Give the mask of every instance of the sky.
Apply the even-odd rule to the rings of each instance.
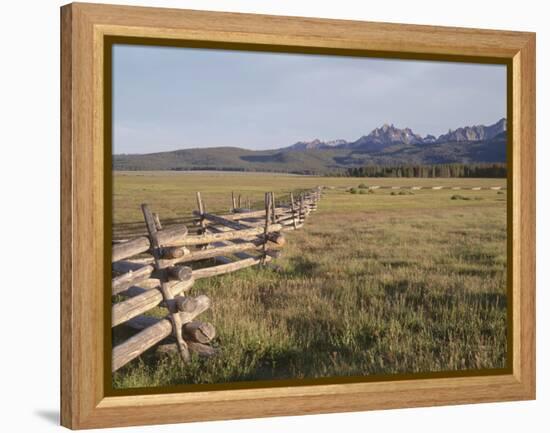
[[[113,53],[113,153],[150,153],[180,149],[231,146],[257,150],[286,147],[299,141],[343,139],[353,141],[386,123],[401,128],[408,127],[420,135],[432,134],[436,136],[461,126],[493,123],[506,116],[506,66],[433,61],[400,60],[334,56],[270,53],[130,45],[114,45]]]

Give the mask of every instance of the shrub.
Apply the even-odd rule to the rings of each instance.
[[[368,185],[364,184],[366,183],[362,183],[358,185],[358,188],[361,189],[368,189]]]
[[[457,194],[451,196],[451,200],[471,200],[471,198],[469,197],[464,196]]]
[[[359,194],[366,194],[370,192],[364,189],[360,189],[359,192]]]
[[[350,191],[351,194],[356,194],[358,193],[358,189],[356,188],[351,188]]]

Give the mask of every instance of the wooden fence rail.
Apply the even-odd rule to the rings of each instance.
[[[201,194],[197,192],[197,210],[193,212],[199,233],[191,235],[186,225],[181,224],[165,227],[158,215],[152,212],[146,204],[141,205],[148,234],[113,244],[112,251],[112,327],[123,326],[140,331],[114,347],[112,353],[112,368],[114,372],[156,345],[158,351],[177,351],[185,363],[193,352],[201,356],[214,356],[217,350],[210,345],[216,334],[213,324],[194,320],[211,307],[211,301],[205,294],[194,297],[187,295],[196,280],[225,274],[249,267],[266,263],[279,256],[285,243],[284,231],[300,229],[309,214],[317,209],[317,204],[321,197],[321,187],[300,193],[297,200],[291,192],[287,201],[279,200],[278,207],[273,192],[266,193],[264,210],[250,210],[250,200],[246,200],[249,208],[243,208],[241,196],[232,193],[230,214],[218,215],[206,212]],[[168,312],[164,318],[157,318],[146,315],[151,309],[161,306]]]

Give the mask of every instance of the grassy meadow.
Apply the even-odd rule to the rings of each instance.
[[[195,192],[201,191],[208,212],[226,212],[231,206],[231,190],[260,208],[265,191],[273,191],[277,197],[284,197],[290,192],[322,185],[326,187],[317,212],[312,213],[302,229],[285,233],[287,243],[275,267],[253,267],[231,274],[197,281],[190,295],[206,294],[212,299],[213,307],[198,318],[213,323],[218,333],[213,345],[222,349],[216,358],[204,360],[196,358],[184,365],[177,354],[157,355],[153,349],[116,372],[113,377],[114,388],[142,387],[182,384],[427,372],[506,367],[506,192],[490,190],[441,190],[423,189],[400,194],[399,190],[379,189],[371,193],[350,193],[349,189],[360,184],[387,186],[447,186],[478,187],[505,186],[504,179],[372,179],[315,177],[254,173],[115,172],[113,182],[114,237],[122,238],[145,232],[139,204],[148,203],[165,224],[190,220],[192,210],[196,209]],[[115,340],[126,336],[122,330],[115,329]],[[151,314],[162,315],[166,312],[158,307]]]

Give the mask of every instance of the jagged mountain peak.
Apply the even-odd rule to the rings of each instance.
[[[317,138],[311,141],[299,141],[288,147],[284,148],[284,150],[313,150],[326,149],[347,144],[347,140],[339,139],[328,141],[322,141]]]
[[[465,126],[452,130],[450,128],[447,134],[440,135],[437,141],[440,142],[458,142],[471,141],[490,140],[507,129],[507,123],[506,118],[502,118],[494,124],[488,126],[482,125]]]
[[[423,143],[432,143],[436,142],[437,138],[434,135],[428,134],[422,139]]]
[[[368,135],[364,135],[352,144],[352,147],[357,148],[365,148],[369,150],[380,150],[386,147],[396,144],[418,144],[422,142],[422,137],[414,132],[408,127],[401,129],[394,126],[394,124],[386,124],[371,131]]]

